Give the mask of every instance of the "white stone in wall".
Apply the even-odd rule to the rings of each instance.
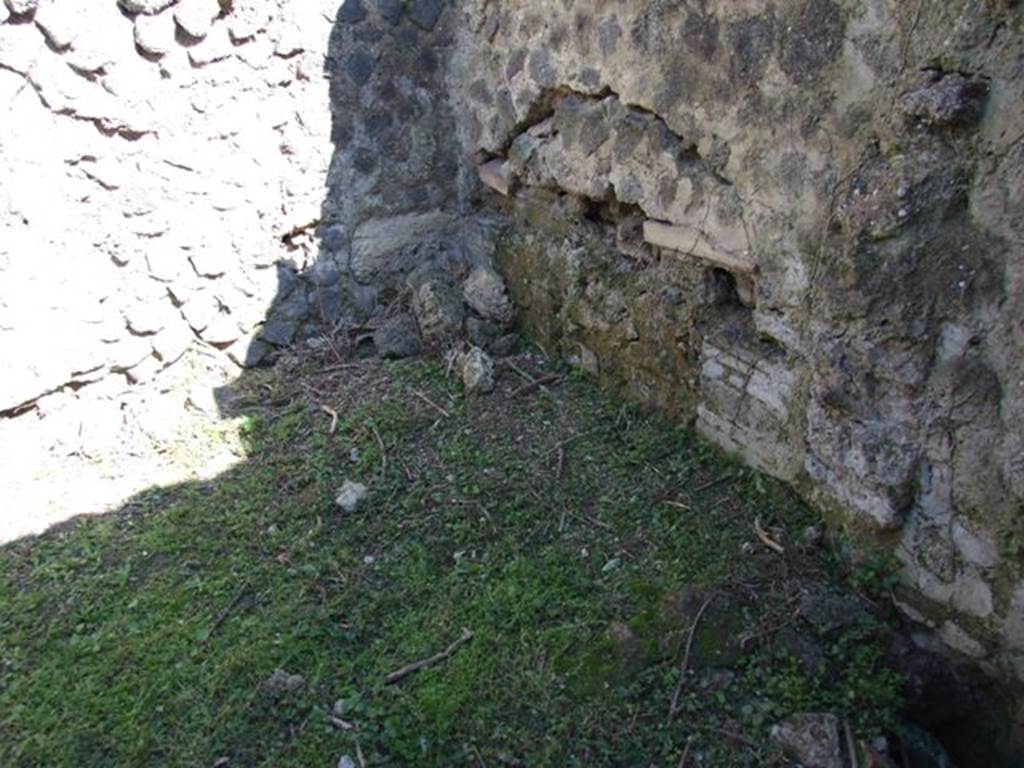
[[[3,0],[5,6],[9,9],[12,14],[18,15],[22,15],[30,13],[36,9],[38,5],[38,0]]]
[[[172,13],[163,13],[152,15],[141,14],[134,20],[134,41],[144,51],[154,56],[164,56],[174,50],[176,45],[175,36],[176,24]]]
[[[220,6],[218,0],[180,0],[173,10],[174,18],[180,28],[193,38],[202,38],[206,36],[220,12]]]
[[[654,220],[646,220],[643,225],[644,239],[652,245],[674,251],[684,256],[695,257],[732,272],[749,273],[755,268],[753,262],[747,255],[728,252],[713,245],[705,231],[688,225],[673,224]]]
[[[155,14],[175,4],[178,0],[118,0],[118,3],[127,11],[132,13]]]
[[[201,43],[188,49],[189,59],[195,67],[205,67],[211,64],[222,61],[231,57],[233,50],[226,26],[220,24],[210,30]]]
[[[65,49],[71,46],[82,31],[87,28],[90,9],[95,3],[88,0],[42,0],[34,17],[35,24],[39,27],[53,46],[58,49]]]

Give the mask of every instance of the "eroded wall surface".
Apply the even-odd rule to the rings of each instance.
[[[906,3],[881,1],[591,3],[536,0],[527,4],[469,0],[453,15],[458,37],[449,77],[465,153],[481,166],[483,207],[510,222],[496,253],[528,328],[543,341],[620,391],[694,419],[700,431],[747,461],[793,483],[853,539],[895,551],[905,570],[900,600],[908,613],[933,625],[950,645],[1024,681],[1024,328],[1021,182],[1024,156],[1023,13],[1018,5],[993,2]]]

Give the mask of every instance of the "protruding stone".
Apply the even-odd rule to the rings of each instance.
[[[393,25],[397,24],[400,19],[402,10],[402,4],[401,0],[377,0],[377,10],[381,17]]]
[[[442,0],[413,0],[409,12],[409,16],[416,25],[427,31],[431,31],[436,25],[443,9]]]
[[[989,90],[988,85],[981,81],[968,79],[957,72],[946,75],[936,82],[924,88],[912,92],[903,97],[902,106],[904,113],[909,117],[920,121],[927,126],[937,128],[974,123],[980,119]]]
[[[385,322],[374,334],[374,342],[378,355],[386,359],[400,359],[414,356],[419,353],[420,346],[418,330],[415,318],[408,314],[402,314]]]
[[[341,21],[352,24],[360,22],[366,17],[366,11],[361,0],[344,0],[339,10],[337,18]]]
[[[508,163],[504,159],[496,158],[478,167],[478,174],[481,181],[486,185],[504,196],[508,196],[512,191],[514,184],[514,177]]]
[[[843,762],[841,753],[838,718],[831,714],[801,713],[792,716],[774,726],[771,730],[771,740],[788,755],[792,756],[809,768],[843,768]]]
[[[494,388],[494,364],[490,356],[478,347],[472,347],[469,351],[461,356],[460,361],[461,378],[466,392],[472,394],[480,394],[492,392]]]
[[[156,14],[170,7],[175,4],[178,0],[118,0],[121,7],[130,13]]]
[[[473,269],[463,285],[463,293],[466,303],[483,318],[492,320],[502,324],[510,322],[512,315],[512,305],[507,295],[505,281],[495,270],[487,267],[480,266]]]
[[[153,56],[162,57],[171,52],[175,46],[175,33],[176,25],[172,13],[151,15],[141,14],[136,17],[134,24],[134,38],[136,43],[141,50]]]
[[[435,277],[423,281],[415,290],[413,297],[413,306],[422,337],[427,347],[442,348],[461,335],[465,311],[457,287],[443,277]]]
[[[679,252],[681,254],[698,258],[723,268],[731,272],[748,273],[753,272],[754,264],[747,258],[722,251],[713,247],[706,238],[705,234],[696,228],[684,225],[675,225],[655,220],[646,220],[643,225],[643,234],[646,241],[655,246]]]
[[[180,0],[174,11],[174,19],[180,28],[193,38],[204,38],[209,32],[213,22],[220,13],[220,6],[218,0]]]

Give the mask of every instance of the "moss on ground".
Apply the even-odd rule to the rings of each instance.
[[[777,762],[766,741],[770,723],[794,710],[827,706],[849,716],[865,735],[889,726],[899,706],[899,677],[878,672],[877,630],[829,637],[825,652],[834,672],[809,670],[772,646],[775,628],[792,619],[794,586],[812,580],[843,588],[837,560],[823,549],[799,554],[789,545],[816,517],[783,486],[732,463],[683,428],[605,399],[593,386],[570,376],[549,390],[516,395],[521,382],[506,368],[496,394],[476,401],[450,390],[441,367],[421,361],[387,365],[370,361],[322,373],[307,365],[247,376],[232,392],[248,453],[247,461],[212,482],[150,491],[115,513],[0,549],[0,764],[14,766],[334,766],[341,755],[364,755],[367,765],[675,765],[688,739],[705,766],[764,766]],[[666,609],[675,594],[694,586],[744,609],[699,627],[674,722],[666,720],[693,614]],[[394,669],[447,647],[466,626],[475,636],[445,661],[389,687],[383,678]],[[728,681],[704,660],[742,631],[745,641]],[[355,513],[344,514],[333,499],[347,478],[367,483],[371,493]],[[260,684],[279,668],[306,679],[299,691],[274,696]],[[751,525],[755,515],[789,546],[784,557],[757,545]],[[330,713],[337,700],[351,731],[331,724]],[[323,405],[339,414],[334,433]]]

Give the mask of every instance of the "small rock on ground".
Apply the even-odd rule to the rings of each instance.
[[[339,491],[335,501],[345,512],[354,512],[367,494],[368,490],[364,484],[346,480]]]
[[[473,347],[460,358],[460,368],[462,380],[467,393],[488,393],[494,390],[494,364],[490,356],[478,347]]]
[[[295,674],[290,674],[284,670],[280,669],[275,669],[273,673],[262,683],[263,690],[274,696],[280,696],[290,694],[299,690],[305,686],[305,680],[301,675]]]
[[[772,727],[770,740],[788,755],[798,760],[807,768],[844,768],[841,753],[839,731],[839,720],[835,715],[819,713],[798,713]]]

